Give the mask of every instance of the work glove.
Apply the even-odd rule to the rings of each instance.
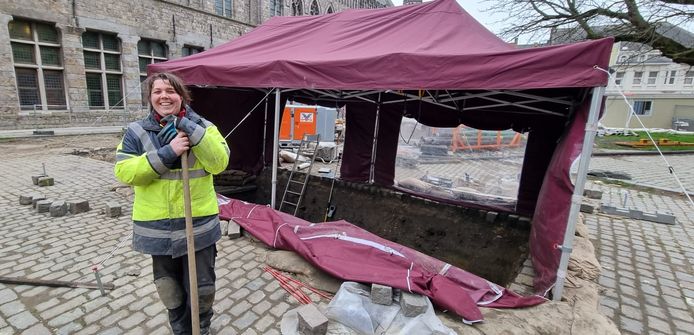
[[[162,144],[167,144],[171,142],[175,138],[177,134],[177,127],[180,123],[180,118],[173,115],[168,115],[161,120],[160,124],[164,124],[163,128],[158,132],[157,136]]]

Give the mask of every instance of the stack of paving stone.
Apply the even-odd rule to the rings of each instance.
[[[584,196],[583,200],[581,204],[580,211],[586,213],[593,214],[600,205],[600,201],[602,197],[603,193],[602,191],[587,189],[585,189],[583,194]]]
[[[32,178],[32,182],[33,184],[41,187],[48,186],[53,186],[54,184],[54,178],[48,176],[48,175],[43,174],[41,175],[37,175],[30,177]]]
[[[19,205],[31,205],[39,213],[49,213],[51,217],[59,217],[64,216],[68,213],[75,214],[88,211],[90,209],[88,201],[67,201],[59,200],[55,201],[49,200],[42,194],[30,194],[26,195],[20,195],[19,200]]]
[[[400,296],[399,299],[401,310],[404,316],[409,317],[415,317],[426,312],[428,308],[427,300],[424,296],[401,291],[399,291]],[[372,284],[371,289],[371,301],[376,304],[385,305],[392,305],[394,298],[392,287],[376,284]]]

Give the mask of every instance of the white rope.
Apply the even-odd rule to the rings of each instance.
[[[289,223],[284,223],[278,227],[275,232],[273,240],[273,248],[276,248],[276,243],[279,231],[282,227],[288,224]]]
[[[666,164],[669,171],[673,176],[692,206],[694,208],[694,202],[685,187],[676,173],[674,168],[668,161],[660,149],[658,145],[651,135],[639,116],[635,112],[632,106],[625,95],[622,91],[619,85],[617,85],[614,78],[610,72],[595,65],[595,68],[608,74],[610,81],[614,83],[617,90],[629,108],[631,116],[635,116],[637,120],[641,126],[645,131],[648,137],[655,147],[662,159]]]
[[[411,294],[412,292],[412,291],[410,283],[410,275],[411,271],[413,268],[413,262],[411,262],[411,264],[407,271],[407,275],[406,279],[408,290]]]
[[[242,123],[243,123],[258,106],[267,98],[269,94],[273,92],[273,90],[270,90],[265,96],[265,97],[258,102],[244,117],[228,134],[224,137],[225,141]]]
[[[131,239],[133,235],[132,231],[124,238],[112,249],[110,253],[103,257],[102,257],[100,261],[96,262],[92,265],[92,270],[94,271],[98,271],[100,266],[101,267],[103,268],[103,263],[114,255],[115,251],[119,249],[125,245],[125,243]]]

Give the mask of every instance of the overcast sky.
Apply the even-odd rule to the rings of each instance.
[[[457,0],[458,3],[470,14],[478,21],[484,25],[488,29],[497,34],[498,34],[501,28],[498,24],[494,25],[494,21],[500,18],[493,18],[487,13],[483,13],[482,10],[487,8],[490,4],[482,2],[484,1],[468,0]],[[396,7],[402,5],[403,0],[391,0]],[[430,0],[424,0],[426,2]]]

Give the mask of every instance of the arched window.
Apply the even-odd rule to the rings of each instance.
[[[313,1],[310,6],[310,10],[309,14],[312,15],[318,15],[320,14],[318,4],[316,0],[313,0]]]
[[[303,8],[302,1],[300,0],[292,0],[292,15],[294,16],[298,16],[303,15]]]
[[[334,11],[331,5],[327,10],[326,12],[327,14],[331,14],[335,12]]]

